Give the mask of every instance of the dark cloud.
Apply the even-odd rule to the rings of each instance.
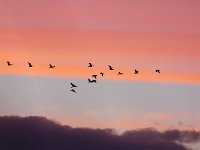
[[[5,150],[162,150],[189,150],[182,145],[177,143],[177,141],[182,142],[193,142],[199,140],[200,134],[199,132],[191,131],[185,131],[173,130],[162,132],[156,130],[151,128],[138,130],[126,131],[121,135],[117,135],[114,130],[110,129],[100,129],[78,128],[73,128],[69,126],[63,126],[59,124],[42,117],[27,117],[23,118],[19,117],[0,117],[0,149]]]

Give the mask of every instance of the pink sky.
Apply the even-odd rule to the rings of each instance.
[[[199,59],[199,53],[198,48],[200,48],[200,44],[198,42],[199,36],[194,34],[188,34],[150,33],[122,33],[114,31],[80,31],[72,30],[72,31],[61,29],[47,29],[23,28],[9,28],[0,29],[1,33],[0,38],[2,42],[1,46],[1,62],[4,63],[1,73],[17,74],[42,75],[71,76],[88,77],[88,72],[87,63],[92,62],[94,63],[98,72],[107,70],[107,64],[112,65],[117,69],[116,72],[119,71],[124,72],[126,75],[124,79],[136,79],[133,75],[133,69],[140,69],[142,74],[141,80],[152,81],[175,82],[200,83]],[[31,71],[27,72],[27,62],[30,61],[35,65],[35,72]],[[53,74],[49,74],[48,63],[52,63],[58,67],[54,70]],[[12,69],[8,68],[5,62],[8,60],[12,62],[16,65]],[[155,77],[154,69],[161,69],[162,73],[159,78]],[[65,69],[70,70],[70,74],[64,71]]]
[[[200,45],[199,41],[200,37],[199,18],[200,13],[199,9],[200,2],[196,0],[177,0],[173,1],[145,0],[136,1],[128,0],[124,1],[120,0],[116,2],[112,0],[108,1],[104,0],[99,1],[85,0],[76,0],[66,1],[62,0],[56,1],[48,1],[44,0],[39,2],[32,1],[12,0],[0,0],[0,31],[1,33],[0,38],[2,42],[0,46],[1,51],[2,61],[10,60],[18,64],[29,61],[33,61],[38,65],[54,63],[58,66],[63,65],[73,70],[69,76],[82,76],[86,76],[84,66],[91,61],[103,68],[109,64],[113,65],[120,70],[124,71],[138,69],[143,70],[145,76],[144,80],[153,80],[148,73],[157,68],[161,69],[165,74],[161,81],[174,81],[192,83],[200,83],[200,62],[199,58],[200,54]],[[17,71],[10,72],[6,69],[1,70],[2,73],[10,73],[25,74],[23,66],[19,66]],[[82,72],[76,72],[75,66],[81,68]],[[56,75],[66,75],[61,71],[57,71]],[[36,74],[43,75],[45,74],[37,70]],[[131,79],[130,74],[126,79]]]
[[[168,84],[177,83],[187,83],[189,85],[199,86],[200,82],[200,0],[194,0],[94,0],[27,0],[0,0],[0,75],[6,75],[51,76],[64,77],[86,78],[92,74],[102,71],[106,73],[105,79],[123,80],[125,84],[126,80],[135,80],[145,82],[156,82]],[[96,119],[97,110],[90,108],[84,115],[94,115],[95,120],[82,117],[83,121],[76,117],[68,118],[75,127],[78,124],[83,125],[89,122],[91,126],[96,127],[100,126],[102,127],[111,126],[117,124],[116,128],[129,128],[137,126],[145,127],[151,125],[153,120],[152,115],[153,114],[161,118],[172,120],[170,123],[165,123],[159,127],[164,128],[174,121],[179,122],[178,118],[182,115],[186,113],[182,120],[187,120],[185,116],[192,117],[192,113],[188,115],[186,112],[181,112],[176,119],[172,117],[171,112],[163,113],[160,117],[158,112],[150,112],[142,116],[137,125],[132,126],[132,122],[128,125],[126,125],[130,118],[122,117],[123,123],[119,125],[120,120],[112,120],[106,125],[106,118]],[[192,105],[196,106],[196,97],[199,98],[197,92],[188,96],[188,100],[193,99]],[[96,65],[93,70],[87,67],[88,62],[92,62]],[[108,71],[107,65],[111,65],[116,69],[112,73]],[[53,70],[48,70],[48,64],[51,63],[57,67]],[[140,75],[136,77],[133,73],[134,69],[140,70]],[[34,66],[32,69],[28,68],[27,63],[28,61],[32,62]],[[7,59],[15,65],[8,67],[6,63]],[[124,76],[120,77],[116,75],[118,71],[124,72]],[[154,69],[160,69],[162,74],[155,74]],[[174,95],[179,97],[180,92],[178,88]],[[177,99],[177,106],[181,103],[181,99]],[[137,112],[133,120],[137,120],[136,116],[141,114]],[[41,107],[44,115],[45,113],[45,108]],[[58,115],[52,114],[48,116],[54,117]],[[61,121],[66,122],[63,116]],[[183,91],[188,92],[186,87]],[[191,87],[190,92],[194,92]],[[152,120],[147,123],[147,119]],[[79,96],[79,100],[83,97]],[[188,103],[182,105],[187,106]],[[198,119],[198,125],[200,124]]]

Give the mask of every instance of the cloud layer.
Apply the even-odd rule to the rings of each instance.
[[[156,130],[151,128],[147,129],[135,130],[125,132],[121,135],[117,135],[115,131],[111,129],[100,129],[78,128],[73,128],[69,126],[64,126],[54,122],[42,117],[27,117],[23,118],[19,117],[0,117],[0,148],[8,150],[13,149],[26,149],[33,150],[37,149],[50,150],[60,150],[64,149],[71,150],[111,150],[158,150],[189,150],[182,145],[177,143],[186,142],[193,142],[198,141],[200,137],[200,133],[195,131],[185,131],[173,130],[162,132]]]

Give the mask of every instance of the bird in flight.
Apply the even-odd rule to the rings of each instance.
[[[89,64],[88,67],[92,67],[95,66],[91,63],[87,63]]]
[[[183,122],[179,121],[177,125],[179,126],[183,126]]]
[[[49,64],[49,70],[50,68],[54,68],[56,67],[51,64]]]
[[[135,69],[134,74],[139,74],[139,71]]]
[[[160,73],[160,70],[155,70],[155,72]]]
[[[109,70],[114,70],[112,66],[108,65],[109,66]]]
[[[97,79],[97,75],[92,75],[92,78],[93,76],[96,80]]]
[[[157,127],[160,123],[156,121],[155,122],[154,120],[154,123]]]
[[[71,83],[69,84],[71,84],[71,88],[73,88],[77,87],[75,84]]]
[[[8,60],[7,63],[8,66],[14,65],[12,64],[11,64]]]
[[[122,72],[118,72],[118,75],[123,75],[123,73]]]
[[[88,83],[97,83],[96,80],[92,80],[88,79]]]
[[[29,61],[28,63],[29,67],[33,67],[33,66]]]
[[[77,92],[73,89],[69,90],[75,93]]]
[[[101,71],[100,73],[103,78],[104,74],[103,71],[102,73]]]

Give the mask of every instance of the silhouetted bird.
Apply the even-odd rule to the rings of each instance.
[[[75,84],[71,83],[69,84],[71,84],[71,88],[77,87]]]
[[[156,121],[155,122],[154,120],[154,123],[157,127],[160,123]]]
[[[155,70],[155,72],[160,73],[160,70]]]
[[[8,66],[14,65],[12,64],[11,64],[8,60],[7,63]]]
[[[104,74],[103,71],[102,73],[101,71],[100,73],[103,78]]]
[[[183,122],[179,121],[177,125],[179,126],[183,126]]]
[[[54,68],[56,67],[51,64],[49,64],[49,70],[50,68]]]
[[[96,80],[92,80],[88,79],[88,83],[97,83]]]
[[[77,92],[73,89],[69,90],[75,93]]]
[[[135,69],[134,75],[135,74],[139,74],[139,71]]]
[[[92,67],[95,66],[91,63],[87,63],[89,64],[88,67]]]
[[[93,76],[96,80],[97,76],[98,75],[92,75],[92,78]]]
[[[114,70],[112,66],[108,65],[109,66],[109,70]]]
[[[33,65],[29,62],[28,61],[29,67],[33,67]]]
[[[123,75],[123,73],[119,72],[118,71],[118,75]]]

